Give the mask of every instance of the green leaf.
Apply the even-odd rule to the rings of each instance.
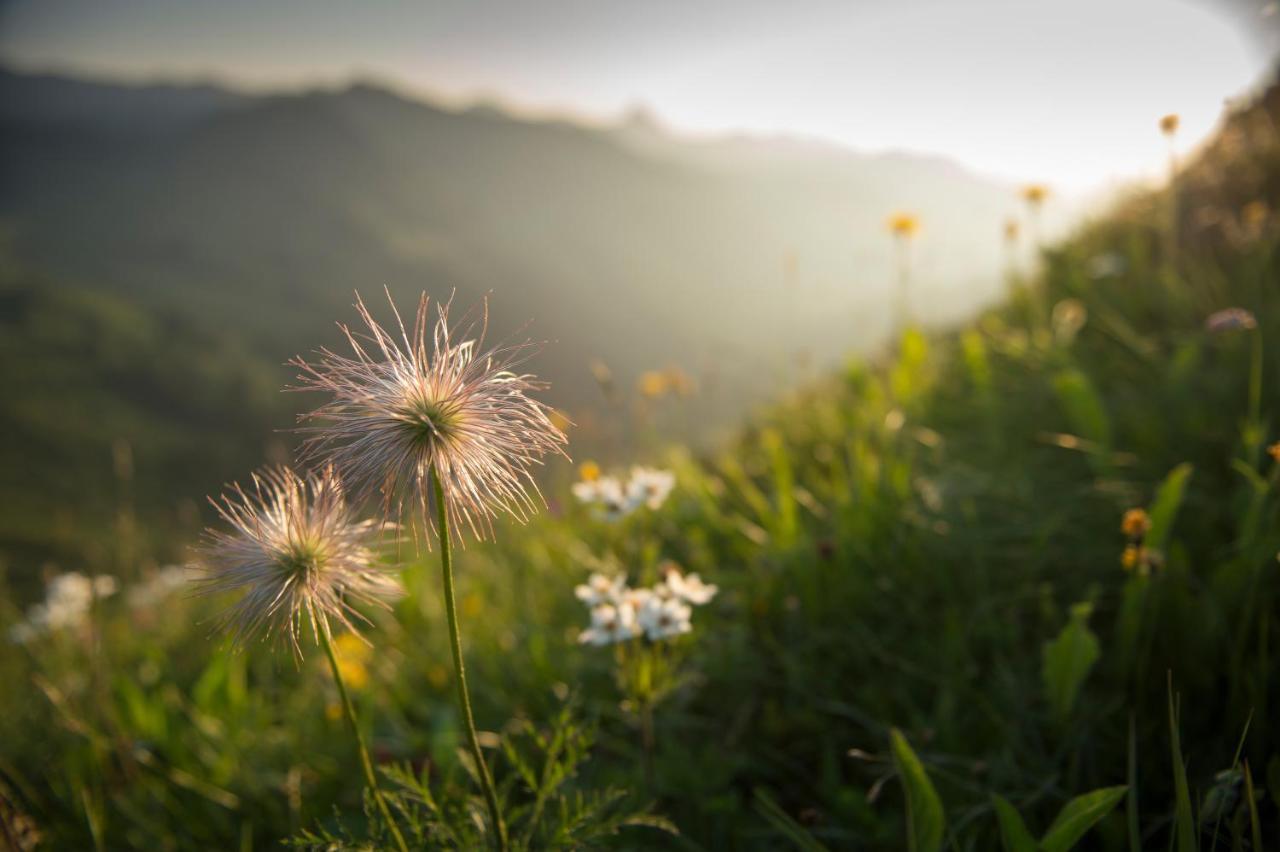
[[[1193,470],[1191,463],[1183,463],[1174,468],[1165,478],[1159,487],[1149,510],[1150,526],[1143,544],[1149,549],[1161,552],[1165,550],[1174,521],[1184,498],[1186,486]]]
[[[1111,424],[1102,399],[1087,375],[1077,369],[1071,368],[1058,373],[1053,380],[1053,386],[1059,402],[1066,414],[1071,428],[1077,435],[1095,443],[1104,449],[1111,446]]]
[[[1082,684],[1101,654],[1098,638],[1088,627],[1088,620],[1093,604],[1082,602],[1072,606],[1070,620],[1057,637],[1044,645],[1042,675],[1047,698],[1054,718],[1060,721],[1065,720],[1074,704]]]
[[[1115,808],[1127,793],[1127,784],[1095,790],[1074,798],[1065,805],[1041,840],[1041,852],[1066,852],[1074,847],[1081,837]]]
[[[937,852],[941,849],[945,823],[944,815],[940,799],[921,763],[904,736],[896,728],[890,731],[893,758],[905,792],[907,808],[908,849],[912,852]]]
[[[1019,813],[1004,797],[994,794],[991,798],[1000,826],[1004,852],[1038,852],[1037,844]]]
[[[1168,706],[1171,742],[1171,752],[1175,789],[1175,832],[1177,844],[1177,852],[1196,852],[1197,847],[1194,821],[1186,773],[1180,745],[1177,714],[1172,686],[1172,679],[1170,673],[1168,689]]]

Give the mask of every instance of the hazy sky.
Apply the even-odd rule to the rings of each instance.
[[[804,2],[632,0],[542,0],[538,2],[337,2],[318,0],[11,0],[0,4],[0,60],[26,68],[83,70],[135,77],[213,77],[258,88],[371,75],[446,98],[495,97],[522,108],[608,118],[642,102],[674,129],[697,132],[745,129],[819,137],[868,151],[897,148],[946,155],[985,173],[1021,180],[1044,180],[1065,189],[1093,188],[1119,178],[1159,173],[1168,152],[1155,127],[1160,114],[1182,114],[1181,144],[1190,145],[1211,130],[1226,97],[1242,92],[1269,70],[1280,11],[1262,0],[902,0]]]

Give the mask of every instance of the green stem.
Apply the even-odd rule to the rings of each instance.
[[[320,633],[321,643],[327,656],[340,697],[345,717],[356,740],[366,783],[375,800],[377,806],[388,826],[399,850],[408,852],[408,847],[394,820],[378,785],[372,762],[364,738],[357,721],[353,705],[348,694],[332,644],[327,625],[321,625]]]
[[[910,249],[908,237],[898,236],[897,244],[898,287],[895,323],[897,332],[901,334],[911,323],[910,284]]]
[[[643,764],[645,784],[651,795],[655,788],[655,741],[653,704],[651,699],[646,698],[642,701],[641,712],[641,726],[643,753]]]
[[[1263,344],[1261,330],[1255,328],[1252,332],[1253,337],[1249,393],[1249,415],[1251,424],[1257,431],[1257,440],[1261,442],[1261,406],[1263,362]],[[1250,463],[1256,464],[1257,461],[1255,448],[1251,448],[1255,453],[1250,459]]]
[[[455,668],[458,699],[464,722],[470,748],[496,833],[497,847],[503,852],[508,849],[507,832],[492,779],[480,748],[476,730],[466,681],[454,592],[450,536],[450,531],[442,484],[434,467],[430,473],[437,514],[437,536],[440,546],[444,598],[453,662]]]

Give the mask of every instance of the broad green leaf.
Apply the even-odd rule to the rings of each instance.
[[[1164,552],[1175,519],[1184,498],[1186,486],[1193,469],[1191,464],[1183,463],[1174,468],[1165,478],[1159,487],[1150,509],[1150,526],[1144,541],[1146,547],[1155,551]]]
[[[1111,446],[1111,425],[1104,403],[1087,375],[1075,368],[1070,368],[1058,373],[1053,380],[1053,386],[1073,432],[1105,449]]]
[[[1074,704],[1082,684],[1101,654],[1098,639],[1088,626],[1088,619],[1093,607],[1087,601],[1072,606],[1070,620],[1055,639],[1045,644],[1043,649],[1042,674],[1047,698],[1054,717],[1060,721],[1065,720]]]
[[[912,852],[937,852],[941,849],[945,823],[945,819],[940,799],[921,763],[904,736],[896,729],[891,729],[891,745],[894,761],[905,792],[907,809],[908,849]]]
[[[993,794],[991,798],[1000,825],[1002,841],[1005,852],[1038,852],[1037,844],[1019,813],[1004,797]]]
[[[1125,784],[1093,791],[1074,798],[1064,806],[1042,839],[1040,849],[1044,852],[1066,852],[1074,847],[1081,837],[1115,808],[1124,797],[1128,788]]]

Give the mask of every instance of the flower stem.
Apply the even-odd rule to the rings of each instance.
[[[651,795],[655,788],[655,744],[653,703],[651,698],[645,698],[641,705],[641,729],[643,753],[643,764],[645,783],[648,791]]]
[[[356,740],[366,783],[375,800],[377,806],[386,822],[400,852],[408,852],[408,847],[393,818],[379,787],[367,747],[357,721],[353,705],[348,694],[332,644],[327,625],[321,625],[319,633],[340,697],[345,717]]]
[[[1261,418],[1262,377],[1264,361],[1263,356],[1263,344],[1261,328],[1252,329],[1251,366],[1249,380],[1248,402],[1249,430],[1248,462],[1252,465],[1256,465],[1263,440],[1263,426]]]
[[[508,849],[507,832],[492,779],[480,748],[472,711],[465,673],[454,591],[449,521],[444,499],[443,487],[435,467],[430,473],[437,514],[437,530],[440,547],[444,600],[457,687],[458,700],[463,717],[469,745],[481,783],[496,835],[497,848],[503,852]]]

